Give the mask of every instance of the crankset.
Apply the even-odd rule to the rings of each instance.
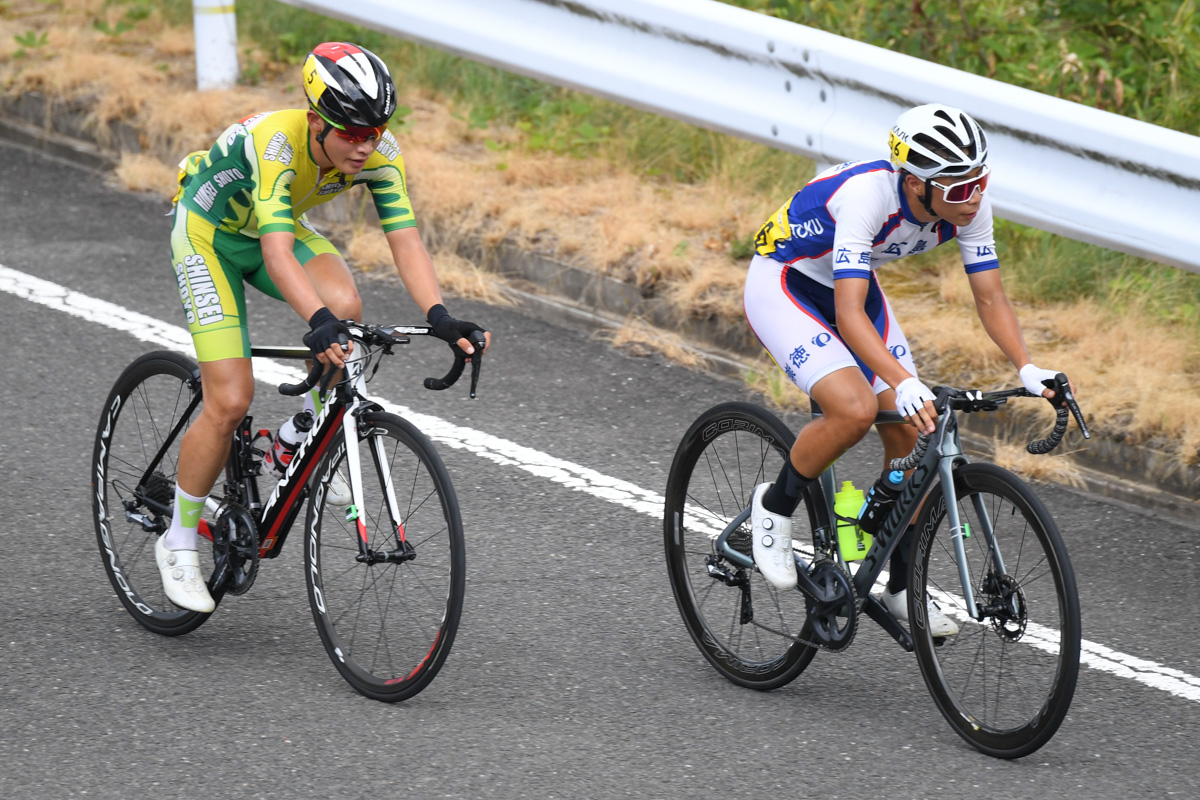
[[[256,578],[259,564],[259,539],[254,519],[246,509],[235,503],[227,502],[218,513],[218,517],[213,529],[213,545],[214,569],[209,582],[210,592],[220,591],[232,595],[243,595],[251,586]]]
[[[804,591],[812,636],[816,643],[832,651],[840,651],[849,646],[856,634],[858,622],[857,598],[853,584],[844,570],[831,560],[820,559],[812,566],[809,576],[820,592],[815,596],[808,591]]]

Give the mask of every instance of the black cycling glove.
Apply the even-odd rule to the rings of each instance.
[[[309,320],[311,331],[303,337],[302,341],[314,355],[323,353],[335,343],[340,344],[344,352],[349,342],[349,328],[326,307],[321,307]]]
[[[431,307],[427,315],[427,320],[432,328],[434,335],[453,346],[462,338],[466,338],[477,347],[482,348],[485,341],[483,337],[484,329],[475,323],[456,319],[451,316],[443,305],[438,304]],[[475,337],[470,336],[477,330],[480,334]]]

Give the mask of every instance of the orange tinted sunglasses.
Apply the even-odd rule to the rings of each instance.
[[[352,144],[358,144],[372,140],[377,140],[381,138],[386,129],[386,125],[382,125],[377,127],[367,127],[349,126],[342,128],[334,127],[333,132],[340,138]]]

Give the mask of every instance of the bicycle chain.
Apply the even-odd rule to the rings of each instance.
[[[857,610],[857,597],[852,579],[847,575],[847,583],[850,593],[850,599],[856,610],[855,621],[848,639],[834,648],[829,642],[812,641],[773,628],[754,619],[749,620],[751,624],[786,639],[808,646],[831,652],[839,652],[848,648],[856,637],[858,627]],[[827,558],[823,558],[814,562],[812,571],[814,575],[818,567],[827,564],[845,574],[834,562]],[[821,602],[797,583],[797,588],[807,599],[811,603]],[[808,609],[808,603],[806,603],[806,613]]]

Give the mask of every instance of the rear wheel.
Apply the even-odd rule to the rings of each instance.
[[[155,541],[170,526],[178,462],[179,444],[192,421],[200,414],[198,365],[180,354],[165,351],[144,354],[123,371],[107,398],[97,434],[92,465],[93,505],[97,537],[104,567],[120,601],[139,624],[161,635],[179,635],[192,631],[207,620],[211,614],[182,610],[169,601],[164,593],[155,558]],[[211,541],[201,536],[199,543],[201,569],[206,580],[211,577],[213,558]],[[145,477],[152,462],[161,455],[157,466]],[[219,604],[223,593],[215,591],[212,598]]]
[[[691,637],[712,666],[731,682],[765,691],[788,684],[806,668],[817,650],[796,640],[812,638],[804,596],[797,590],[782,593],[766,582],[756,569],[738,567],[716,551],[716,538],[750,503],[755,485],[776,479],[795,437],[778,418],[757,406],[740,402],[717,405],[700,416],[683,436],[669,473],[664,514],[664,539],[668,570],[676,602]],[[803,507],[793,516],[793,541],[798,547],[812,540],[813,496],[806,492]],[[750,555],[750,525],[748,520],[729,539],[737,550]],[[753,621],[744,621],[747,602],[752,610]],[[720,577],[714,577],[709,566],[715,567]]]
[[[910,574],[909,612],[918,660],[926,683],[940,711],[961,736],[984,753],[1001,758],[1016,758],[1036,751],[1052,737],[1069,711],[1078,675],[1081,640],[1080,610],[1073,571],[1057,527],[1042,503],[1021,479],[991,464],[969,464],[954,470],[958,510],[976,605],[984,612],[979,622],[968,616],[952,542],[944,486],[937,485],[928,499],[917,528]],[[924,624],[925,598],[930,598],[961,625],[959,633],[937,645]]]
[[[340,439],[320,467],[308,511],[304,551],[310,603],[320,637],[334,665],[351,686],[368,697],[387,702],[406,700],[426,688],[447,659],[458,626],[465,588],[465,546],[457,500],[444,465],[426,437],[405,420],[393,414],[378,412],[361,415],[359,444],[363,498],[362,506],[334,506],[329,499],[329,485],[335,474],[350,483],[345,441]],[[368,557],[361,556],[360,541],[366,541]]]

